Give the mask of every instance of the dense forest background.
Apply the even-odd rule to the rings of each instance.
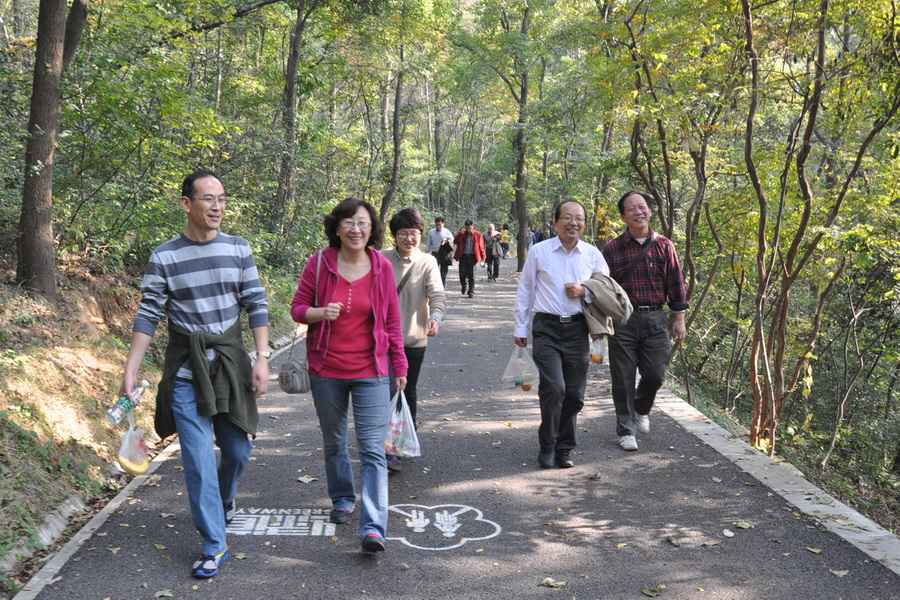
[[[766,453],[786,455],[855,504],[900,515],[900,402],[894,392],[900,373],[900,116],[900,3],[896,0],[775,0],[757,4],[747,0],[190,0],[0,0],[0,253],[12,263],[21,286],[54,304],[59,265],[79,261],[106,272],[140,273],[152,248],[182,229],[177,188],[187,171],[206,167],[220,172],[229,195],[227,231],[249,238],[265,274],[294,276],[321,242],[321,215],[346,195],[369,199],[386,219],[397,209],[415,205],[429,221],[442,214],[453,231],[468,217],[479,225],[508,222],[521,241],[528,222],[549,230],[553,205],[561,199],[578,199],[592,210],[587,234],[600,246],[622,229],[614,202],[625,189],[644,189],[654,198],[655,229],[674,239],[682,257],[691,299],[688,340],[675,352],[672,369],[688,399],[749,426],[751,443]],[[0,369],[12,368],[14,357],[7,348]]]

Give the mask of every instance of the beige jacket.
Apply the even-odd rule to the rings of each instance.
[[[599,335],[611,335],[615,334],[613,321],[627,322],[633,310],[632,304],[623,288],[612,278],[602,273],[596,273],[587,281],[582,283],[590,291],[591,303],[582,297],[582,307],[588,326],[589,332],[592,336]]]
[[[446,297],[440,275],[440,270],[436,260],[432,255],[416,250],[409,259],[399,255],[394,247],[381,252],[391,262],[394,271],[395,283],[399,284],[410,268],[412,272],[399,296],[402,328],[404,339],[404,347],[424,347],[427,343],[427,323],[430,318],[439,322],[444,318],[446,307]]]

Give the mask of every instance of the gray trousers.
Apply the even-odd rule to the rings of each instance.
[[[533,357],[538,368],[540,379],[538,391],[541,414],[541,422],[538,432],[540,452],[556,452],[575,449],[577,416],[584,404],[584,396],[589,363],[589,346],[587,325],[583,319],[567,323],[537,314],[534,319],[532,328],[533,344]]]
[[[671,345],[668,330],[668,318],[665,309],[649,312],[633,312],[627,323],[615,322],[615,335],[609,337],[608,344],[612,392],[617,421],[616,432],[619,436],[636,434],[635,414],[648,415],[655,400],[656,393],[663,384],[671,352]],[[636,370],[641,374],[640,383],[636,385]]]

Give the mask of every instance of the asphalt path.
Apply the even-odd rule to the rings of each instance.
[[[740,463],[764,461],[763,471],[778,466],[744,447],[733,454],[709,444],[687,419],[673,417],[680,402],[671,396],[651,413],[651,434],[639,436],[640,451],[627,453],[617,448],[607,366],[592,364],[573,469],[539,469],[537,392],[503,388],[498,381],[513,348],[514,260],[504,260],[499,283],[488,283],[480,269],[475,299],[460,296],[455,266],[448,276],[448,314],[439,336],[429,343],[419,387],[419,434],[424,456],[404,461],[403,472],[389,476],[391,509],[386,553],[366,556],[359,552],[356,514],[348,525],[330,525],[320,431],[310,395],[284,395],[274,382],[260,406],[259,436],[238,492],[238,515],[229,529],[230,559],[215,578],[197,581],[188,571],[201,546],[191,522],[176,443],[155,459],[153,473],[135,479],[106,510],[89,523],[20,593],[21,599],[150,599],[162,597],[201,599],[490,598],[624,599],[649,597],[692,599],[900,599],[900,577],[890,560],[867,554],[766,483],[768,476],[750,475]],[[886,533],[854,525],[864,543]],[[281,352],[272,362],[273,373],[287,353]],[[810,500],[808,486],[798,493]]]

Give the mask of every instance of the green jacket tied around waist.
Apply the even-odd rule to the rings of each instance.
[[[172,407],[176,375],[181,366],[190,359],[193,375],[193,383],[197,398],[198,410],[202,416],[211,417],[225,412],[233,423],[255,438],[258,421],[258,410],[251,382],[252,366],[241,335],[241,324],[238,320],[229,330],[222,334],[212,334],[201,331],[190,332],[175,325],[169,326],[169,339],[162,378],[159,384],[156,402],[155,430],[162,439],[177,432]],[[210,363],[206,355],[207,348],[215,350],[216,356]]]

